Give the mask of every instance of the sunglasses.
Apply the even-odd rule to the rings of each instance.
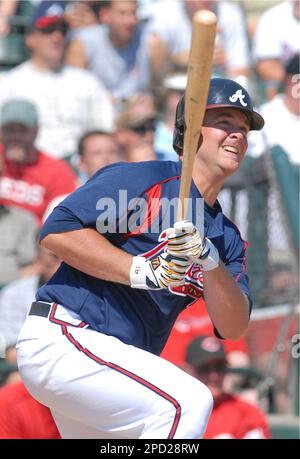
[[[64,37],[67,33],[69,28],[67,23],[58,23],[60,24],[55,23],[57,24],[52,24],[39,29],[38,30],[44,34],[50,34],[56,31],[60,31]]]
[[[147,122],[131,128],[131,130],[140,135],[143,135],[150,131],[154,132],[156,128],[155,123],[154,121],[147,121]]]

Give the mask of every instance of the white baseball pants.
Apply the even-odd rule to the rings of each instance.
[[[19,369],[25,385],[34,398],[50,408],[62,438],[133,439],[194,439],[202,437],[212,408],[212,395],[206,386],[166,360],[138,348],[128,345],[113,337],[88,329],[76,314],[59,305],[51,304],[49,318],[29,314],[21,331],[17,346]]]

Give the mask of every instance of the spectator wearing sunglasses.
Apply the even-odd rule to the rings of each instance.
[[[206,335],[201,335],[192,340],[187,348],[183,369],[206,385],[211,391],[214,401],[214,406],[208,422],[206,431],[203,438],[210,439],[265,439],[270,437],[267,421],[264,413],[255,405],[245,401],[235,395],[224,392],[224,379],[228,369],[228,365],[223,346],[220,340],[215,337]]]
[[[49,14],[34,18],[26,37],[26,42],[31,54],[30,59],[0,77],[1,92],[0,99],[0,106],[9,98],[20,98],[28,100],[36,105],[39,112],[40,128],[36,143],[36,147],[57,158],[68,158],[76,152],[78,140],[84,132],[94,129],[109,131],[114,130],[114,118],[112,104],[106,89],[89,71],[70,67],[63,64],[63,60],[66,44],[66,36],[68,29],[68,24],[60,12],[51,10]]]
[[[117,139],[121,148],[121,153],[124,161],[130,162],[134,162],[155,160],[156,156],[153,145],[154,139],[154,134],[156,122],[156,111],[154,105],[153,99],[151,96],[144,94],[136,94],[125,101],[117,119]]]

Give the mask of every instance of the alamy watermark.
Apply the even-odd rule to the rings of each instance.
[[[296,334],[292,336],[291,343],[291,353],[293,358],[295,358],[295,359],[300,357],[300,334]]]
[[[97,202],[96,209],[99,213],[96,222],[97,231],[101,234],[111,234],[146,233],[160,233],[164,230],[173,226],[181,203],[178,197],[172,199],[153,197],[148,200],[146,198],[140,197],[129,199],[127,190],[119,190],[118,198],[117,200],[107,197],[100,198]],[[204,200],[201,198],[185,198],[184,205],[187,210],[185,219],[193,222],[198,229],[200,234],[204,234]]]

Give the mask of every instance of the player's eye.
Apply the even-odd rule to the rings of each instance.
[[[243,125],[239,127],[240,131],[246,136],[247,135],[249,131],[249,127],[247,125],[247,127],[244,125]]]
[[[222,124],[228,124],[230,123],[229,119],[225,118],[219,118],[217,121],[217,123]]]

